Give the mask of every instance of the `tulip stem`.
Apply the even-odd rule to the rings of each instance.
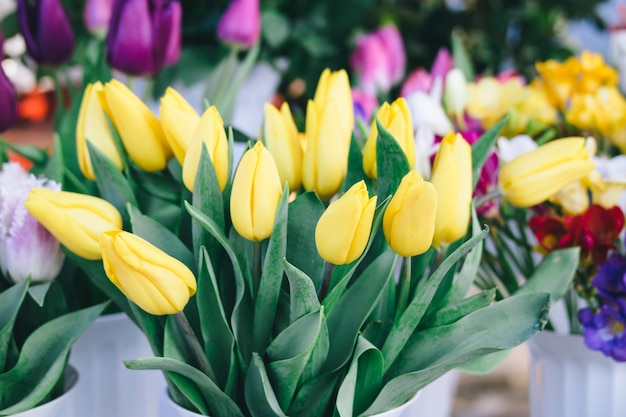
[[[195,360],[199,369],[215,382],[217,382],[216,376],[199,341],[196,336],[185,314],[182,311],[174,315],[176,323],[177,323],[181,331],[189,349],[189,352]]]
[[[261,276],[262,272],[262,241],[255,241],[253,245],[253,282],[252,295],[257,294],[260,283]]]
[[[489,201],[491,200],[502,196],[502,191],[499,187],[490,191],[482,196],[476,198],[474,203],[475,207],[476,208],[480,207],[485,204]]]
[[[321,302],[324,299],[328,292],[330,285],[335,265],[331,263],[326,263],[326,265],[321,286],[318,292],[318,298]]]
[[[409,294],[411,282],[411,257],[402,257],[402,266],[400,274],[399,288],[397,302],[397,306],[394,321],[396,323],[404,312],[408,303]]]

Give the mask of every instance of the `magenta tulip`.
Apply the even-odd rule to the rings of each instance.
[[[217,28],[217,36],[226,44],[233,45],[245,49],[250,49],[258,40],[260,36],[261,26],[260,11],[259,0],[232,0],[229,6],[219,20]]]
[[[15,88],[4,72],[0,65],[0,132],[2,132],[13,126],[18,120],[18,102]],[[2,31],[0,29],[0,51],[2,51],[4,40]]]

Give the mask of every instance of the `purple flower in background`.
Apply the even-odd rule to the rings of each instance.
[[[0,65],[0,133],[13,126],[18,120],[18,101],[15,88],[4,72]],[[2,51],[4,39],[2,31],[0,29],[0,52]],[[0,61],[2,60],[2,56],[0,56]]]
[[[0,269],[3,275],[15,283],[30,277],[33,282],[49,281],[57,276],[63,264],[64,258],[59,241],[28,213],[23,204],[32,188],[39,188],[43,187],[60,191],[60,185],[44,178],[38,178],[27,172],[17,163],[5,163],[0,172]]]
[[[75,43],[75,38],[67,15],[60,0],[17,0],[17,14],[22,34],[25,40],[28,52],[34,60],[41,64],[60,65],[69,59],[73,54]]]
[[[227,44],[236,46],[246,50],[251,48],[259,39],[261,31],[261,22],[259,0],[232,0],[229,6],[219,20],[217,28],[217,34],[221,41]]]
[[[165,64],[173,64],[178,60],[180,49],[180,35],[182,10],[179,2],[170,0],[115,0],[107,41],[107,59],[111,67],[130,75],[156,75]]]
[[[379,105],[378,99],[373,95],[367,93],[357,88],[352,88],[352,96],[354,109],[355,119],[358,118],[362,120],[366,125],[369,125],[371,117],[374,111]]]
[[[90,32],[95,35],[102,36],[106,35],[108,30],[113,8],[113,0],[87,0],[85,4],[84,12],[83,14],[85,25]]]
[[[598,273],[591,283],[597,290],[598,295],[608,300],[626,299],[626,258],[618,254],[612,254],[601,266]]]

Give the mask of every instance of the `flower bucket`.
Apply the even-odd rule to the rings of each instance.
[[[53,400],[26,411],[17,414],[13,414],[12,417],[56,417],[54,416],[66,417],[71,411],[72,402],[76,396],[77,389],[78,373],[72,366],[68,366],[65,372],[65,392],[60,396]]]
[[[202,415],[184,408],[175,403],[170,397],[165,389],[165,395],[162,395],[162,405],[160,417],[172,417],[176,416],[181,417],[201,417]],[[377,414],[370,417],[407,417],[418,416],[412,411],[415,404],[422,396],[421,391],[417,391],[419,392],[407,402],[404,404],[396,408],[383,413]]]
[[[626,364],[617,362],[596,351],[592,351],[584,345],[582,336],[547,332],[540,332],[528,342],[530,350],[529,394],[530,398],[530,417],[553,417],[557,416],[578,417],[622,417],[626,415],[626,399],[623,390],[626,385]]]
[[[74,417],[113,417],[158,416],[159,404],[155,399],[165,387],[165,380],[160,371],[133,371],[126,368],[122,360],[154,356],[144,335],[123,312],[99,317],[74,345],[69,362],[77,369],[81,376],[73,401]]]
[[[460,374],[458,370],[453,369],[429,384],[420,391],[422,393],[414,400],[413,400],[404,413],[407,417],[411,416],[420,417],[450,417],[457,388]]]

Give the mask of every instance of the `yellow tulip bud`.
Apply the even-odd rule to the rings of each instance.
[[[190,104],[173,88],[168,87],[164,95],[161,99],[160,114],[163,131],[168,144],[178,161],[182,165],[190,142],[193,134],[199,122],[200,117]]]
[[[336,106],[338,123],[335,128],[341,127],[344,133],[344,138],[349,144],[354,124],[354,112],[352,94],[349,80],[346,70],[341,70],[332,72],[327,68],[322,73],[318,81],[314,97],[314,101],[319,105],[330,100],[334,101]]]
[[[389,246],[399,255],[407,257],[419,255],[427,251],[431,245],[434,234],[437,209],[437,194],[434,187],[431,183],[424,181],[417,171],[412,170],[404,176],[399,186],[386,209],[383,219],[383,231]]]
[[[101,251],[99,237],[100,233],[113,230],[118,230],[122,228],[122,217],[115,207],[105,200],[92,196],[83,194],[38,188],[32,189],[24,205],[30,214],[38,221],[65,246],[72,252],[83,258],[91,260],[97,260],[101,258]]]
[[[266,103],[264,109],[263,138],[265,145],[275,160],[280,176],[281,183],[288,182],[290,190],[296,190],[300,188],[302,181],[302,163],[303,153],[298,131],[292,116],[290,108],[287,102],[284,102],[279,110],[271,104]]]
[[[128,298],[149,314],[160,315],[175,314],[183,310],[190,298],[196,291],[196,279],[192,272],[182,263],[140,237],[124,231],[120,230],[102,233],[100,237],[104,270],[110,281]]]
[[[377,117],[383,125],[396,140],[404,152],[408,160],[410,168],[415,165],[416,155],[412,120],[410,111],[405,99],[401,97],[397,99],[390,105],[387,102],[383,103],[377,113]],[[363,168],[367,176],[371,178],[377,178],[376,149],[376,144],[378,136],[378,130],[376,120],[372,124],[370,132],[363,151]]]
[[[203,114],[192,135],[183,163],[183,170],[182,172],[184,185],[191,191],[194,189],[195,179],[203,144],[205,145],[215,168],[216,173],[220,188],[223,192],[225,188],[228,178],[228,144],[223,121],[216,107],[211,105]]]
[[[87,145],[87,140],[111,160],[116,167],[121,170],[125,167],[116,146],[105,116],[105,112],[101,103],[100,96],[103,90],[102,84],[99,81],[93,84],[88,84],[85,89],[80,108],[77,122],[76,135],[76,148],[79,166],[84,176],[89,179],[95,180],[93,169]]]
[[[230,209],[233,226],[240,235],[249,240],[260,241],[271,235],[277,210],[282,194],[282,188],[277,167],[270,153],[259,140],[255,146],[248,150],[242,157],[234,177],[231,194]]]
[[[351,263],[362,254],[368,242],[377,200],[376,195],[370,199],[364,180],[354,185],[339,198],[331,203],[324,212],[318,221],[315,232],[316,247],[321,257],[328,262],[338,265]]]
[[[150,110],[128,87],[116,80],[112,80],[104,86],[104,93],[108,106],[108,112],[120,136],[127,153],[132,161],[145,171],[158,171],[164,169],[172,153],[166,141],[161,124],[157,118]]]
[[[593,169],[595,165],[588,157],[588,152],[585,148],[585,139],[581,137],[571,137],[552,141],[532,151],[519,156],[506,164],[501,168],[499,176],[499,185],[503,193],[503,197],[512,204],[519,207],[530,207],[545,201],[566,186],[587,176]]]
[[[470,219],[470,205],[472,197],[472,167],[471,148],[467,141],[460,135],[451,132],[443,138],[435,158],[431,181],[437,193],[438,199],[433,246],[438,247],[452,243],[465,235]]]

